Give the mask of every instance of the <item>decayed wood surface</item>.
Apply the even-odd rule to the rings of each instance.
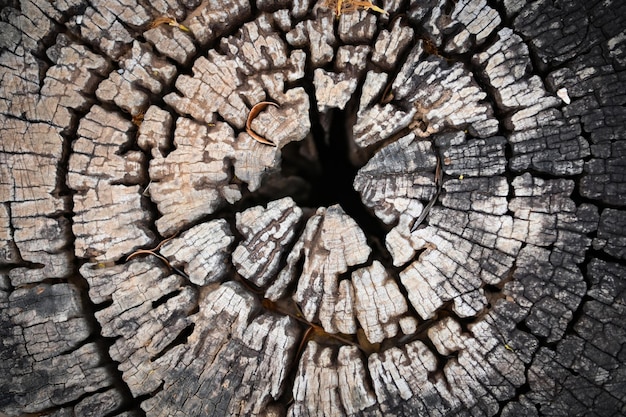
[[[336,15],[337,2],[322,0],[156,0],[151,2],[126,0],[2,1],[0,28],[0,415],[91,416],[617,416],[626,414],[626,63],[626,8],[623,2],[386,0],[373,3],[388,13],[362,7]],[[326,180],[321,192],[350,180],[360,202],[341,196],[329,204],[316,201],[319,171],[345,172],[327,164],[325,154],[347,148],[341,163],[354,167],[355,177]],[[260,102],[272,102],[258,113],[250,111]]]

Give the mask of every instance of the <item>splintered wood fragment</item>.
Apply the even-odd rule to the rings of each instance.
[[[313,232],[313,240],[306,242],[304,249],[304,263],[303,270],[293,299],[301,305],[304,316],[310,322],[318,319],[327,333],[356,333],[356,327],[353,303],[354,295],[352,286],[346,280],[339,282],[339,275],[347,271],[349,267],[363,263],[367,260],[371,252],[363,232],[356,222],[344,212],[338,204],[327,208],[320,208],[307,225],[317,230]]]
[[[256,104],[252,108],[249,113],[246,123],[246,131],[252,138],[261,143],[273,146],[277,146],[274,142],[262,137],[252,130],[251,125],[252,121],[256,118],[258,114],[268,106],[271,105],[279,108],[278,104],[269,101],[265,101]]]
[[[245,239],[237,246],[232,254],[232,261],[238,273],[258,287],[264,287],[279,271],[279,265],[281,257],[296,236],[297,227],[303,212],[290,197],[270,202],[266,207],[256,206],[235,215],[237,228]]]
[[[441,191],[443,171],[441,167],[441,158],[437,157],[437,164],[435,172],[435,178],[436,192],[426,206],[420,215],[415,221],[411,228],[411,232],[414,232],[424,220],[430,211],[437,200]]]
[[[161,254],[169,259],[172,265],[180,269],[184,269],[191,282],[198,285],[206,285],[220,280],[228,270],[225,264],[229,254],[229,247],[234,238],[226,221],[222,219],[218,219],[208,222],[202,223],[188,230],[165,244],[161,250]]]
[[[307,345],[300,361],[293,388],[293,403],[286,416],[292,417],[312,415],[309,410],[328,410],[328,415],[333,415],[330,411],[334,404],[341,404],[345,414],[338,414],[347,416],[366,415],[381,415],[380,411],[376,414],[377,404],[377,397],[367,382],[365,364],[360,351],[354,346],[343,346],[336,352],[315,342],[311,341]]]
[[[230,282],[210,289],[199,300],[199,311],[192,319],[196,325],[184,343],[179,344],[148,365],[154,369],[151,375],[145,376],[151,381],[157,381],[169,388],[160,390],[141,403],[142,409],[150,416],[195,415],[261,416],[270,402],[277,401],[283,394],[290,365],[293,361],[300,332],[296,321],[290,317],[271,314],[258,314],[259,302],[238,284]],[[134,368],[128,368],[128,377],[139,382],[144,375],[134,375]],[[199,354],[204,360],[198,360]]]
[[[398,322],[408,310],[408,305],[395,282],[379,261],[374,261],[372,266],[359,269],[352,273],[351,281],[355,291],[356,314],[366,337],[370,343],[381,343],[384,339],[396,336],[398,329]]]

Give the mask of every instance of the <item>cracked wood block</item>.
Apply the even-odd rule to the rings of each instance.
[[[63,278],[71,273],[72,253],[66,249],[70,224],[61,214],[69,207],[68,198],[54,193],[58,188],[57,165],[63,153],[63,139],[58,129],[46,123],[28,123],[17,119],[11,118],[4,120],[2,132],[6,140],[0,141],[0,198],[8,215],[7,239],[3,245],[9,252],[6,264],[18,265],[23,262],[43,265],[40,270],[19,267],[11,270],[9,276],[13,285],[20,285],[39,282],[47,278]]]
[[[398,323],[408,310],[408,306],[395,281],[388,274],[380,262],[375,261],[370,268],[360,268],[352,274],[351,280],[354,290],[356,315],[365,334],[370,343],[379,343],[386,339],[396,336],[398,332]]]
[[[336,413],[347,416],[364,415],[381,415],[380,412],[376,413],[376,399],[365,379],[366,372],[365,365],[358,350],[353,347],[341,347],[338,353],[333,352],[330,348],[324,348],[313,342],[309,342],[300,363],[294,385],[294,405],[289,409],[288,416],[312,415],[309,410],[317,410],[324,415],[332,415]]]
[[[121,152],[122,147],[127,146],[131,138],[129,134],[132,124],[116,113],[95,105],[80,124],[77,132],[78,138],[73,144],[69,164],[68,185],[77,192],[73,197],[75,218],[72,229],[76,238],[75,249],[76,256],[105,262],[119,259],[125,254],[129,254],[136,248],[150,243],[153,234],[147,228],[152,215],[144,210],[138,184],[145,179],[144,155],[137,151]]]
[[[303,213],[290,197],[268,203],[266,210],[261,206],[253,207],[241,213],[237,213],[236,220],[238,230],[243,235],[245,240],[236,247],[232,254],[232,261],[238,273],[258,287],[264,287],[279,271],[281,259],[287,252],[296,236],[296,231]]]
[[[423,210],[424,205],[421,201],[429,201],[435,193],[434,174],[437,161],[431,142],[418,139],[414,134],[410,134],[383,148],[371,158],[367,164],[358,171],[354,181],[354,188],[360,193],[362,201],[385,223],[390,224],[394,222],[413,205],[420,208],[411,208],[418,217]]]
[[[160,416],[187,415],[199,412],[204,415],[263,415],[267,404],[276,400],[283,394],[286,367],[295,352],[298,330],[293,319],[269,314],[258,314],[258,304],[250,294],[236,284],[226,283],[202,296],[199,305],[199,312],[192,317],[195,323],[194,332],[188,337],[188,347],[180,346],[176,347],[154,362],[160,367],[155,372],[164,383],[163,388],[141,405],[147,414]],[[199,362],[198,355],[204,359]]]
[[[621,415],[626,409],[624,307],[624,163],[626,6],[614,0],[603,3],[448,1],[257,0],[43,1],[4,2],[0,16],[0,304],[1,415],[108,416],[174,415],[241,416],[474,416]],[[255,115],[250,112],[260,102],[272,102]]]
[[[149,104],[149,94],[159,94],[165,86],[170,84],[176,75],[176,68],[164,59],[156,57],[150,50],[147,45],[134,41],[132,47],[130,57],[122,61],[118,70],[110,73],[108,78],[102,81],[96,91],[96,95],[99,100],[106,103],[114,103],[119,107],[129,113],[134,117],[144,114]]]
[[[497,133],[498,122],[493,116],[491,106],[485,103],[486,93],[479,88],[471,74],[459,64],[449,65],[444,58],[428,54],[425,50],[424,42],[420,40],[412,50],[396,76],[384,100],[391,100],[387,105],[375,104],[369,108],[360,110],[353,131],[358,146],[365,147],[385,140],[402,129],[409,128],[418,136],[428,136],[448,128],[466,129],[473,135],[480,137],[487,137]]]
[[[303,260],[302,273],[298,278],[291,267],[286,272],[287,278],[278,277],[286,281],[285,285],[297,278],[297,288],[292,299],[300,304],[304,317],[310,322],[318,320],[327,333],[356,333],[354,305],[354,290],[347,280],[339,281],[339,275],[347,272],[350,267],[365,263],[369,257],[372,249],[366,244],[365,235],[353,219],[348,216],[338,205],[320,209],[308,221],[303,234],[304,240],[297,256],[287,260],[288,266]]]
[[[253,191],[259,188],[263,177],[277,168],[281,156],[275,148],[261,144],[246,137],[242,133],[236,138],[234,131],[228,124],[219,122],[211,127],[180,116],[174,129],[174,150],[165,157],[157,157],[150,162],[150,196],[162,215],[156,222],[157,228],[162,235],[171,235],[181,228],[216,210],[227,203],[232,204],[242,198],[243,186],[233,182],[234,177],[246,182],[248,190]]]
[[[188,230],[180,236],[169,241],[161,247],[160,253],[167,258],[173,266],[184,270],[192,283],[202,286],[219,281],[227,271],[223,266],[229,255],[229,246],[234,240],[226,220],[221,219],[203,223]]]

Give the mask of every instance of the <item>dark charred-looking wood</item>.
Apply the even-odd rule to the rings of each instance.
[[[75,0],[69,1],[9,0],[0,5],[0,407],[0,416],[418,416],[617,416],[626,414],[626,129],[626,7],[621,1],[587,2],[448,0],[255,0]]]

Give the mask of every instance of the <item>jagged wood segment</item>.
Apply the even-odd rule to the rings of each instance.
[[[88,4],[79,21],[74,19],[69,26],[78,31],[80,38],[86,40],[94,45],[97,50],[101,51],[113,60],[121,58],[130,48],[134,40],[132,31],[129,27],[136,27],[147,26],[152,19],[151,11],[142,5],[133,3],[133,7],[129,7],[126,0],[96,0]]]
[[[111,72],[107,78],[101,82],[96,91],[97,98],[102,102],[114,103],[120,108],[130,113],[133,117],[143,115],[149,106],[150,94],[158,95],[166,85],[170,85],[176,75],[176,67],[163,58],[157,57],[150,49],[148,45],[134,41],[130,52],[130,56],[122,61],[118,70]]]
[[[292,46],[298,48],[309,47],[310,51],[309,59],[315,68],[321,67],[331,62],[334,56],[334,48],[337,42],[333,26],[334,18],[333,12],[328,9],[324,10],[318,9],[314,20],[307,19],[297,23],[294,29],[287,33],[286,38],[287,42]]]
[[[150,198],[157,206],[162,216],[155,222],[159,232],[164,235],[171,235],[181,228],[215,211],[226,203],[234,203],[242,198],[242,186],[232,182],[234,176],[247,183],[249,191],[253,191],[259,188],[263,176],[278,168],[280,156],[276,148],[264,145],[250,139],[244,133],[236,137],[233,129],[226,123],[218,122],[212,127],[184,117],[178,117],[174,133],[174,142],[175,150],[163,157],[159,155],[150,161]]]
[[[312,241],[305,242],[303,253],[304,259],[303,271],[298,280],[298,284],[293,299],[300,304],[305,318],[310,321],[319,320],[325,330],[330,333],[355,333],[356,327],[353,306],[353,290],[346,282],[339,283],[339,275],[346,272],[349,267],[363,263],[368,260],[371,250],[366,242],[365,235],[353,219],[346,215],[339,205],[335,205],[328,208],[319,208],[314,217],[310,219],[307,225],[317,226]],[[315,217],[321,218],[318,224]]]
[[[68,185],[78,192],[73,195],[75,217],[72,229],[76,238],[75,245],[75,252],[78,257],[89,258],[105,262],[119,259],[125,254],[129,254],[136,248],[150,243],[153,234],[148,230],[148,223],[151,219],[151,214],[144,209],[138,184],[146,180],[144,153],[137,151],[129,151],[122,154],[122,149],[129,144],[132,139],[130,132],[132,124],[118,113],[106,110],[100,106],[94,106],[81,121],[78,128],[78,137],[71,147],[73,151],[69,162]]]
[[[184,270],[192,283],[202,286],[219,281],[228,271],[225,264],[229,256],[229,246],[234,240],[228,224],[224,219],[220,219],[200,224],[186,231],[180,236],[164,244],[160,250],[160,254],[166,257],[173,266]]]
[[[87,96],[95,91],[98,84],[101,80],[111,69],[110,63],[103,57],[90,51],[86,46],[74,43],[65,34],[59,34],[56,39],[56,43],[46,51],[47,57],[55,64],[46,71],[46,75],[41,91],[42,99],[36,103],[33,116],[37,119],[44,120],[65,130],[72,124],[75,116],[71,110],[86,110],[92,101]]]
[[[372,266],[359,269],[352,273],[351,282],[354,289],[354,309],[361,327],[370,343],[379,343],[398,334],[399,322],[408,311],[408,305],[395,280],[391,278],[380,262],[374,261]]]
[[[296,81],[304,76],[304,55],[301,50],[289,52],[285,43],[271,27],[271,17],[263,14],[260,18],[245,24],[235,35],[223,40],[224,55],[211,50],[206,57],[201,57],[194,62],[193,76],[182,75],[177,78],[175,85],[182,96],[175,93],[169,94],[163,99],[181,114],[189,114],[196,120],[207,123],[213,123],[217,114],[240,130],[246,125],[248,114],[252,106],[262,101],[273,100],[282,107],[268,111],[273,115],[271,121],[265,121],[265,126],[251,126],[256,132],[281,147],[290,142],[302,140],[308,132],[310,125],[308,118],[309,100],[302,88],[285,89],[285,83]]]
[[[331,109],[335,108],[343,110],[355,91],[359,80],[365,67],[370,50],[369,46],[360,45],[355,47],[349,46],[342,46],[338,49],[337,56],[337,72],[330,72],[320,68],[315,69],[313,82],[318,110],[320,113],[324,113]]]
[[[232,253],[232,261],[238,273],[258,287],[262,287],[268,284],[278,274],[281,260],[296,236],[296,232],[303,213],[290,197],[268,203],[267,208],[256,206],[237,214],[236,219],[237,228],[244,238]]]
[[[358,10],[350,13],[343,13],[339,16],[338,29],[337,28],[338,35],[341,41],[346,44],[371,44],[376,33],[377,22],[378,18],[375,13],[371,13],[366,10]]]
[[[395,66],[399,58],[410,44],[414,34],[414,31],[411,27],[404,25],[401,19],[396,19],[393,24],[390,30],[385,29],[381,30],[374,44],[374,48],[371,61],[386,71],[392,70]]]
[[[63,134],[74,120],[73,110],[83,110],[90,102],[83,96],[92,92],[100,78],[109,68],[107,62],[81,45],[72,44],[66,36],[57,35],[56,42],[45,52],[53,64],[45,73],[42,80],[38,81],[39,68],[31,60],[33,56],[15,45],[15,53],[3,53],[2,78],[4,82],[0,93],[3,113],[21,118],[2,118],[2,139],[0,143],[0,201],[10,203],[5,208],[9,210],[12,218],[6,231],[12,231],[12,242],[4,241],[3,245],[10,254],[10,264],[22,260],[42,265],[43,269],[35,270],[20,268],[12,270],[10,275],[14,285],[68,275],[71,267],[72,253],[66,248],[70,225],[62,215],[69,205],[68,197],[59,197],[58,192],[62,179],[58,177],[58,166],[63,154]],[[41,9],[24,4],[32,12],[27,19],[24,15],[12,15],[14,25],[28,32],[17,36],[27,46],[34,42],[37,36],[45,36],[51,22],[43,15]],[[26,122],[23,117],[36,121],[41,120],[46,122]],[[47,10],[52,16],[58,13]]]
[[[416,1],[410,1],[408,14],[410,21],[417,25],[421,26],[426,33],[429,40],[438,47],[443,47],[444,52],[461,53],[471,51],[474,47],[482,45],[499,25],[502,20],[498,12],[488,5],[486,0],[466,0],[458,1],[450,8],[449,3],[442,0],[432,0]],[[447,43],[443,44],[444,38]]]
[[[403,415],[410,412],[417,412],[434,416],[462,415],[494,415],[498,409],[498,402],[513,397],[516,388],[524,384],[524,369],[522,361],[516,358],[515,354],[505,348],[493,326],[486,321],[482,321],[473,326],[471,334],[462,333],[460,326],[453,319],[448,318],[429,330],[429,336],[442,354],[447,353],[458,352],[458,356],[448,360],[443,369],[443,373],[437,371],[437,356],[420,341],[411,342],[400,348],[392,348],[380,354],[374,354],[369,357],[369,367],[381,408],[387,415]]]
[[[259,307],[258,302],[240,287],[231,283],[209,288],[202,294],[185,285],[182,276],[166,275],[163,267],[157,267],[153,259],[144,261],[132,260],[125,269],[123,265],[102,269],[95,265],[85,265],[80,271],[88,277],[93,289],[92,298],[114,302],[96,315],[103,329],[103,334],[117,339],[110,350],[112,357],[120,363],[119,369],[134,396],[157,393],[141,404],[150,415],[191,415],[198,412],[204,415],[260,415],[266,405],[281,396],[289,362],[294,353],[298,331],[293,318],[264,315],[255,318]],[[190,315],[197,305],[199,311]],[[178,340],[185,333],[184,339]]]
[[[183,23],[189,28],[193,36],[200,44],[204,46],[211,42],[216,40],[226,33],[234,29],[251,16],[251,8],[249,0],[203,0],[193,12],[189,14]],[[198,4],[195,1],[190,4]]]
[[[307,345],[299,365],[293,388],[293,394],[294,404],[288,409],[287,417],[323,415],[352,416],[383,416],[377,408],[376,397],[367,383],[365,366],[362,356],[357,348],[348,346],[342,346],[336,354],[331,348],[323,347],[311,340]]]
[[[188,65],[193,56],[196,54],[197,50],[190,35],[178,27],[174,27],[170,25],[160,25],[144,32],[145,39],[152,44],[159,53],[168,57],[183,65]]]
[[[498,329],[490,319],[491,313],[485,318],[470,326],[471,338],[464,339],[465,348],[459,352],[458,357],[450,360],[444,367],[444,373],[451,388],[451,393],[461,400],[464,409],[471,415],[495,415],[499,409],[499,402],[508,400],[514,397],[517,389],[525,383],[525,369],[524,364],[514,352],[507,349]]]
[[[32,1],[25,1],[20,4],[21,10],[10,7],[3,8],[2,39],[0,43],[2,47],[2,66],[0,70],[3,82],[3,87],[0,91],[0,110],[3,115],[25,118],[34,121],[39,120],[39,111],[45,111],[48,104],[52,110],[56,108],[57,100],[47,101],[47,95],[42,97],[40,93],[43,74],[40,71],[39,60],[30,52],[38,50],[43,39],[51,35],[56,28],[53,19],[61,19],[61,14],[50,3],[36,4]],[[75,67],[69,62],[69,73],[82,73],[86,68]],[[89,61],[94,55],[84,55],[86,66],[90,66]]]
[[[558,344],[555,361],[546,363],[545,358],[551,356],[550,352],[544,351],[529,372],[529,381],[534,392],[527,395],[549,410],[570,409],[581,410],[597,409],[599,413],[610,414],[622,407],[619,400],[623,394],[625,372],[623,344],[626,340],[623,318],[626,313],[626,267],[617,263],[593,259],[589,263],[588,270],[591,285],[588,292],[591,299],[583,304],[582,316],[574,326],[576,334]],[[585,395],[573,395],[577,392],[584,392]]]
[[[434,173],[437,161],[431,142],[417,138],[414,134],[410,134],[383,148],[372,157],[367,164],[359,170],[354,180],[354,188],[360,193],[363,203],[374,211],[377,217],[387,224],[392,224],[404,213],[410,209],[416,217],[420,215],[424,206],[423,201],[428,202],[435,193]]]
[[[487,137],[496,133],[498,128],[498,121],[494,118],[491,106],[485,102],[486,94],[477,84],[472,74],[459,63],[450,64],[442,57],[425,53],[424,41],[419,41],[410,53],[393,82],[391,92],[394,100],[409,103],[414,106],[416,110],[414,127],[421,135],[426,135],[439,132],[447,127],[454,127],[458,129],[468,129],[471,134],[480,137]]]
[[[471,74],[460,63],[449,65],[444,58],[427,54],[424,49],[424,43],[420,40],[411,51],[392,83],[391,89],[383,99],[392,101],[384,105],[377,103],[367,108],[360,108],[353,130],[354,140],[359,147],[366,147],[385,140],[405,128],[409,128],[420,136],[427,136],[449,128],[466,129],[473,135],[480,137],[489,137],[498,131],[498,123],[489,104],[484,102],[486,95],[479,87]]]
[[[433,383],[429,381],[429,375],[437,370],[437,360],[434,354],[421,341],[413,341],[401,347],[393,347],[383,352],[370,355],[368,359],[368,365],[379,405],[383,415],[402,415],[416,412],[436,416],[452,415],[460,410],[459,400],[452,396],[442,378],[437,378]],[[429,404],[437,404],[431,408]]]
[[[161,416],[184,416],[197,414],[211,416],[264,416],[265,408],[282,395],[288,366],[294,355],[299,330],[294,320],[287,316],[279,317],[267,314],[257,315],[258,302],[237,284],[227,283],[211,289],[199,299],[199,311],[193,318],[195,326],[185,345],[178,345],[153,363],[160,368],[155,371],[163,381],[163,388],[141,404],[148,415]]]
[[[467,213],[434,208],[430,217],[431,225],[416,231],[410,235],[410,241],[413,248],[426,250],[417,259],[400,273],[401,282],[407,289],[409,298],[419,315],[424,319],[431,318],[442,305],[449,301],[453,301],[452,310],[461,317],[474,316],[488,305],[482,287],[486,284],[498,284],[509,272],[521,243],[515,240],[515,229],[512,219],[508,216],[491,216],[479,213]]]
[[[171,114],[157,106],[153,105],[148,108],[138,129],[137,139],[137,143],[141,149],[151,154],[152,158],[157,159],[164,157],[169,149],[170,146],[169,139],[173,123],[173,118]],[[149,194],[149,185],[147,191]],[[147,192],[144,189],[144,194]]]

